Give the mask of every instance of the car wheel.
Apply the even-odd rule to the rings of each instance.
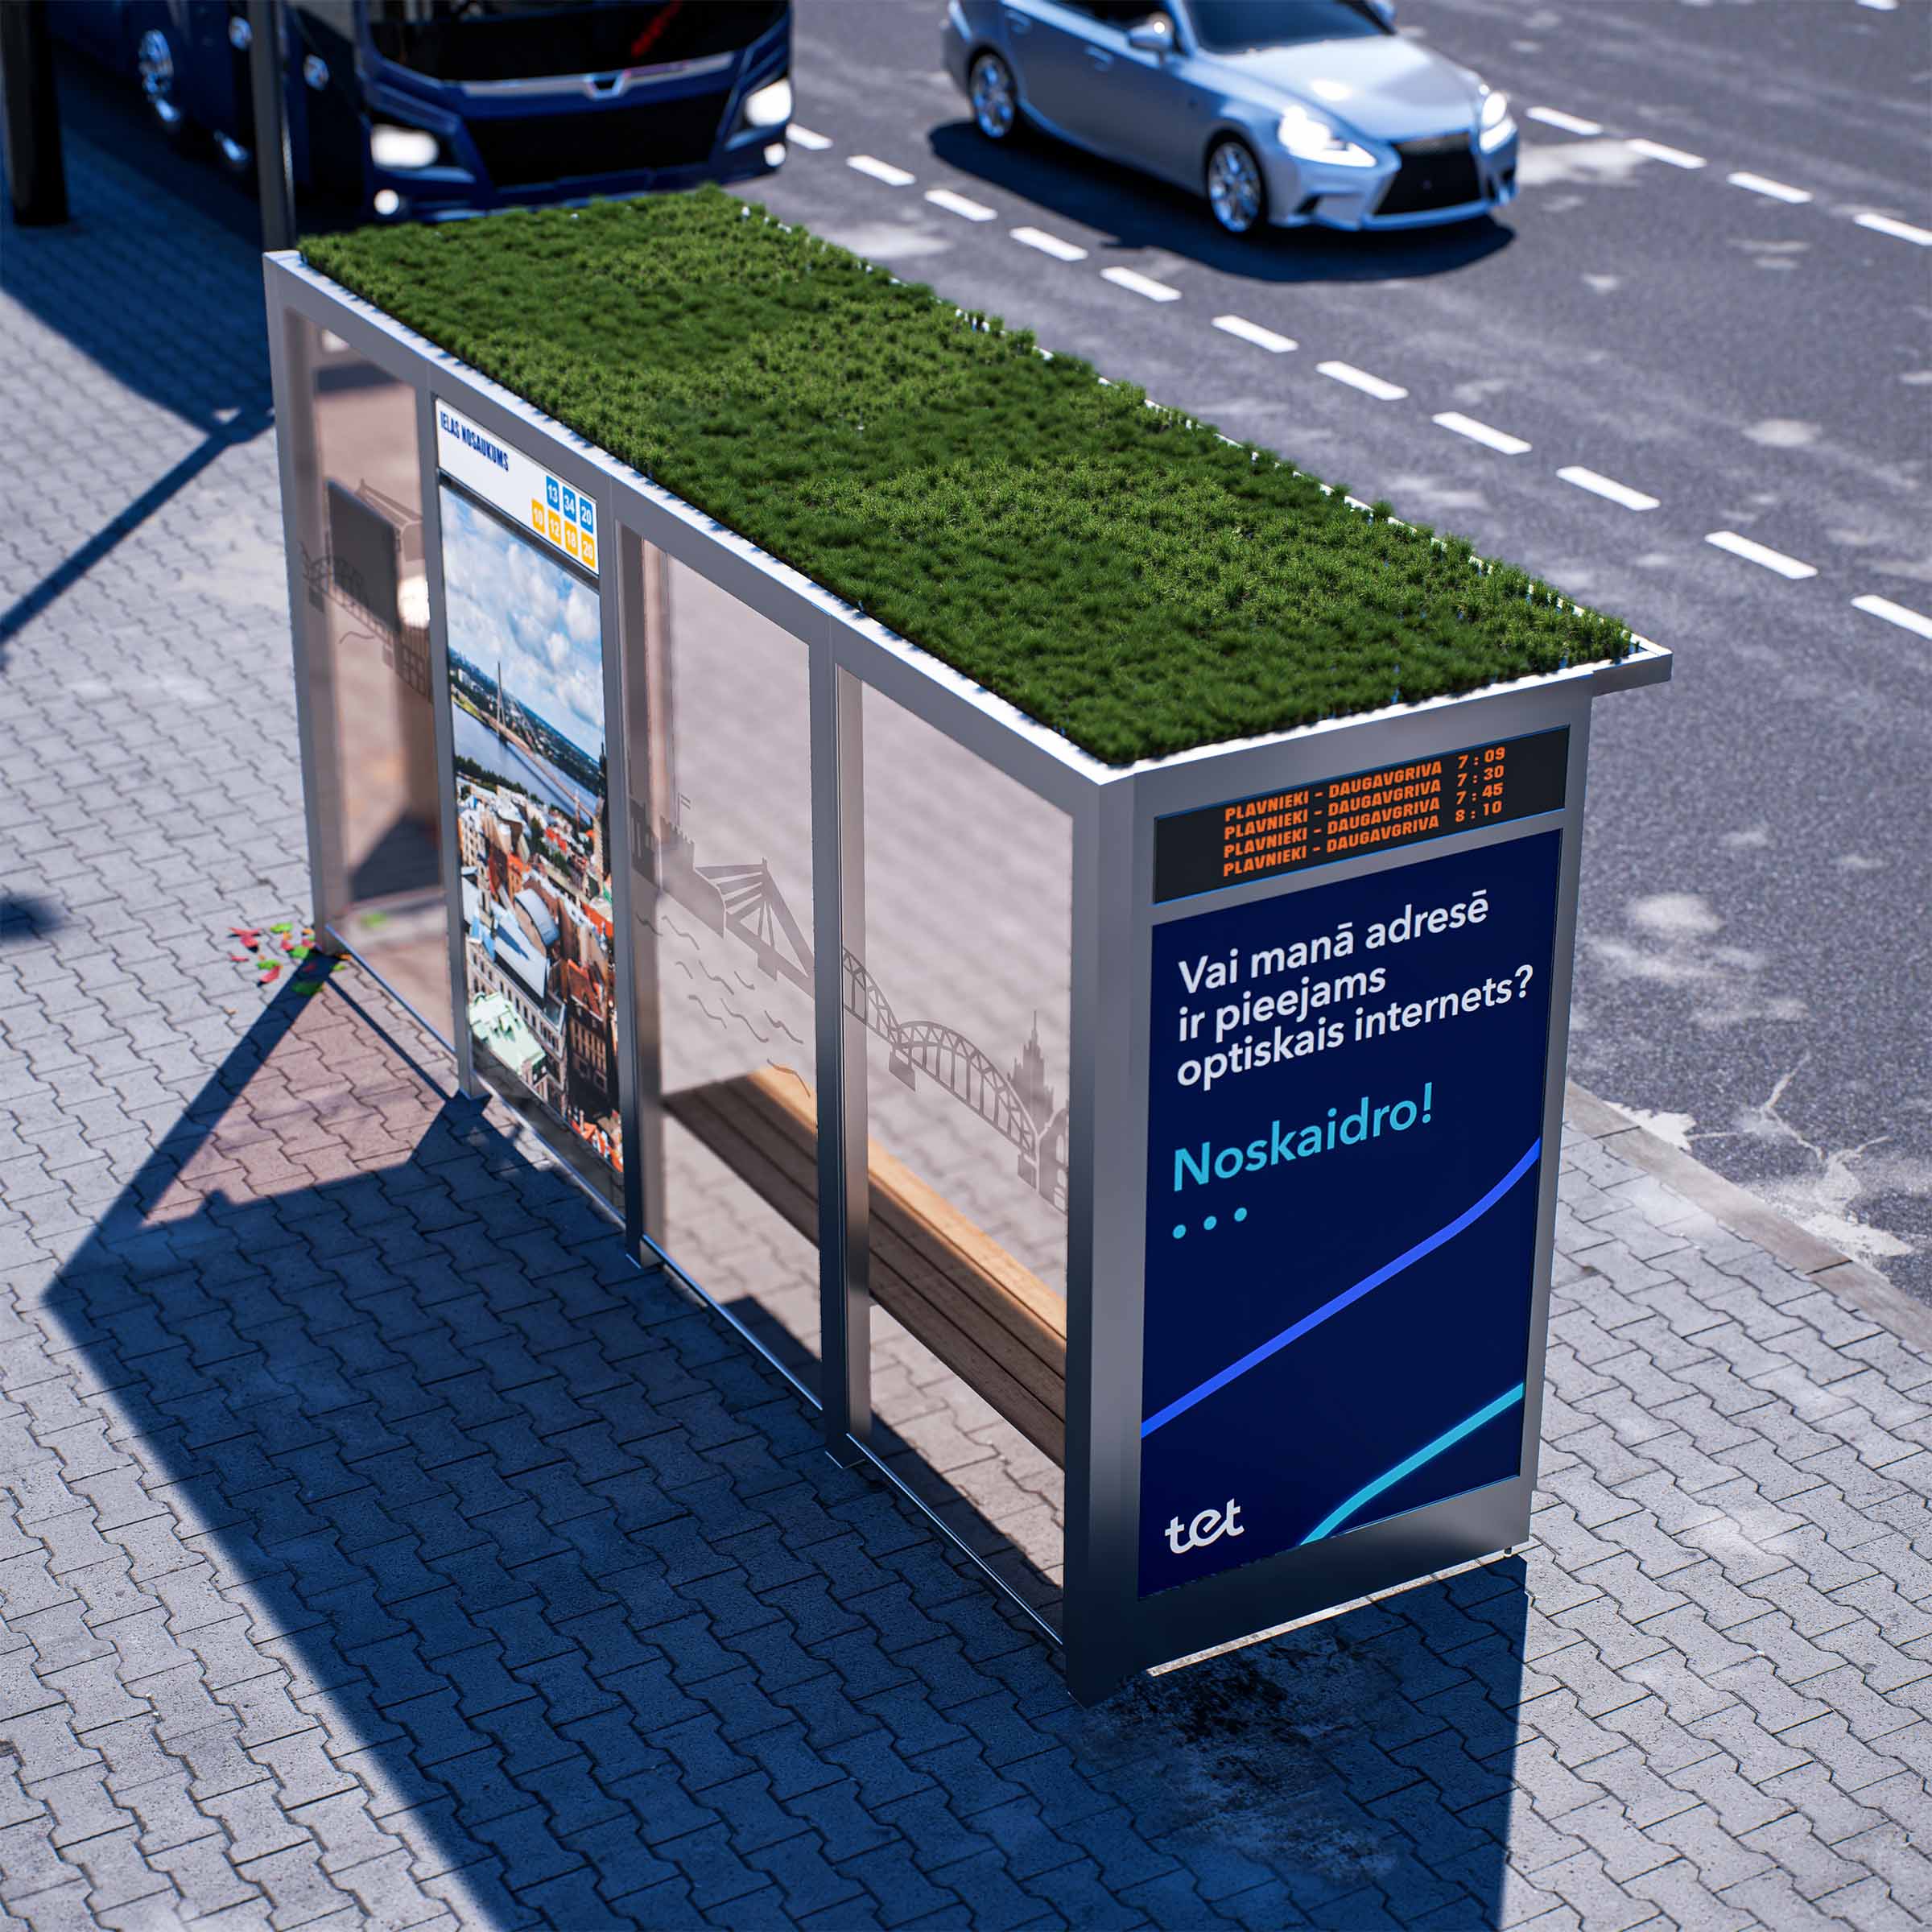
[[[136,69],[142,93],[151,118],[169,139],[181,140],[188,131],[188,123],[179,101],[178,66],[168,35],[161,28],[151,28],[142,34],[136,49]]]
[[[1011,70],[1002,57],[993,52],[983,52],[973,61],[969,76],[969,94],[974,120],[983,136],[993,142],[1005,142],[1011,137],[1018,123],[1017,88]]]
[[[1216,225],[1230,235],[1246,236],[1265,226],[1266,214],[1266,191],[1258,163],[1251,148],[1243,141],[1231,136],[1217,141],[1210,150],[1205,167],[1205,191]]]

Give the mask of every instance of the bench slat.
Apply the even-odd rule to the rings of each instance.
[[[873,1140],[868,1154],[876,1220],[881,1208],[893,1231],[938,1269],[973,1295],[985,1314],[998,1322],[1064,1379],[1065,1304],[1017,1260],[890,1153]],[[816,1158],[815,1096],[803,1079],[789,1068],[770,1065],[745,1078],[751,1091],[746,1098],[813,1158]]]
[[[1064,1462],[1065,1304],[1018,1261],[875,1142],[870,1147],[873,1294],[880,1305],[1056,1463]],[[770,1066],[749,1075],[667,1096],[666,1108],[773,1205],[791,1224],[815,1241],[817,1177],[815,1104],[810,1088],[790,1069]]]

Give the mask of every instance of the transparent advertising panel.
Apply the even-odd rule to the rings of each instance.
[[[866,1043],[873,1446],[909,1485],[1022,1597],[1055,1622],[1063,1554],[1067,1224],[1066,1167],[1071,976],[1071,826],[1067,817],[873,691],[865,691],[861,733],[864,799],[863,921],[845,959],[846,1026],[863,1027]]]
[[[303,583],[295,617],[303,633],[303,700],[316,762],[312,790],[322,914],[343,943],[447,1041],[452,1038],[446,883],[442,861],[415,392],[353,352],[335,333],[293,316],[288,321],[295,502]]]
[[[601,602],[595,568],[595,505],[439,401],[436,404],[440,513],[462,898],[466,1011],[477,1071],[537,1125],[576,1170],[621,1208],[621,1137]]]
[[[645,1232],[681,1272],[736,1319],[810,1392],[819,1389],[809,686],[807,646],[728,593],[625,531],[620,559],[636,970]]]

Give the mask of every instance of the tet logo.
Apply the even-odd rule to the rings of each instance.
[[[1166,1533],[1170,1552],[1177,1555],[1203,1548],[1224,1536],[1237,1536],[1245,1534],[1245,1527],[1237,1521],[1240,1505],[1231,1498],[1222,1510],[1211,1508],[1199,1513],[1184,1529],[1178,1516],[1170,1520]]]

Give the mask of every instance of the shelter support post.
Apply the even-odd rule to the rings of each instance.
[[[863,686],[824,648],[814,654],[810,677],[816,1043],[823,1421],[828,1451],[841,1464],[849,1465],[871,1431],[869,1146],[865,1037],[863,1018],[846,1012],[846,959],[863,961],[865,949]]]
[[[1133,1670],[1131,1581],[1137,1534],[1139,1331],[1137,1307],[1120,1298],[1137,1282],[1141,1224],[1137,1181],[1145,1163],[1145,1128],[1134,1089],[1139,1058],[1133,1051],[1133,907],[1134,799],[1128,783],[1103,786],[1075,817],[1068,1161],[1068,1317],[1063,1666],[1070,1693],[1084,1705],[1107,1697]]]
[[[475,1069],[467,996],[466,937],[448,669],[447,617],[440,515],[438,511],[438,473],[434,397],[427,388],[419,388],[416,394],[424,570],[427,584],[430,633],[429,675],[438,777],[439,833],[448,908],[448,948],[451,995],[451,1024],[458,1088],[470,1100],[483,1099],[486,1091]]]

